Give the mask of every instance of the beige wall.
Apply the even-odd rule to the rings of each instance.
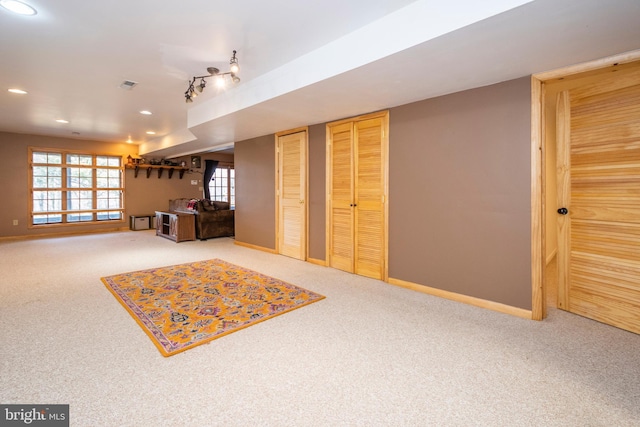
[[[52,226],[33,228],[28,228],[29,221],[28,202],[29,198],[28,179],[28,147],[53,148],[72,150],[79,150],[90,153],[120,155],[124,156],[137,154],[137,146],[124,143],[113,143],[0,132],[0,157],[8,167],[0,168],[0,183],[3,189],[4,202],[0,214],[0,237],[22,236],[99,231],[117,228],[128,228],[128,216],[153,214],[155,210],[167,209],[169,199],[181,197],[202,197],[202,177],[203,169],[196,169],[185,173],[182,181],[176,172],[170,180],[166,170],[159,179],[155,170],[148,179],[144,170],[134,179],[134,170],[125,169],[125,220],[120,222],[110,222],[98,225],[90,224],[75,226]],[[233,156],[212,153],[202,155],[202,159],[214,159],[233,163]],[[189,164],[189,158],[178,158],[177,161],[184,160]],[[198,180],[198,185],[191,185],[191,180]],[[13,226],[13,220],[18,220],[18,226]]]
[[[126,203],[127,215],[153,214],[157,210],[168,210],[169,200],[177,198],[204,198],[203,190],[204,186],[203,179],[204,168],[206,159],[216,160],[233,165],[233,155],[226,154],[206,153],[199,155],[201,159],[201,169],[191,169],[185,173],[181,180],[177,171],[170,180],[166,170],[159,179],[156,170],[152,170],[151,176],[147,179],[145,170],[138,173],[138,177],[134,178],[134,170],[126,169]],[[190,166],[190,156],[176,158],[176,162],[184,161]],[[191,183],[191,181],[197,181],[196,185]]]

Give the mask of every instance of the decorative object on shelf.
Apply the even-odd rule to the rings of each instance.
[[[221,73],[219,69],[215,67],[208,67],[207,69],[208,75],[198,76],[194,76],[189,83],[188,89],[185,92],[185,98],[187,103],[193,102],[193,98],[197,97],[198,93],[202,93],[206,85],[206,78],[214,77],[217,87],[224,87],[228,77],[233,84],[240,82],[240,78],[236,75],[239,71],[239,66],[236,54],[236,50],[234,50],[230,62],[230,68],[228,72]],[[195,86],[197,80],[201,81]]]
[[[201,167],[201,157],[199,156],[191,156],[191,167],[196,169],[200,169]]]
[[[140,169],[146,169],[146,177],[149,178],[151,173],[151,169],[157,169],[158,178],[161,178],[163,173],[164,169],[168,169],[168,176],[171,180],[175,169],[179,171],[179,178],[182,179],[185,172],[190,169],[186,167],[177,166],[173,165],[153,165],[149,164],[147,165],[135,164],[131,165],[127,164],[125,167],[128,169],[134,169],[134,177],[137,178]]]
[[[125,165],[129,166],[138,165],[144,163],[144,159],[132,157],[133,156],[129,155],[127,157],[127,164]]]

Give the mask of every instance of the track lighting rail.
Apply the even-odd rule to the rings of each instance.
[[[236,50],[234,50],[230,61],[230,68],[228,72],[221,73],[219,69],[215,67],[208,67],[207,70],[209,74],[201,76],[195,76],[190,80],[189,85],[185,93],[185,101],[189,103],[193,102],[193,98],[197,97],[198,93],[202,93],[206,86],[207,82],[205,79],[210,78],[214,78],[217,86],[222,87],[226,86],[227,79],[231,80],[232,83],[236,84],[240,82],[240,79],[237,74],[239,71],[239,67],[238,60],[236,56]],[[198,80],[200,80],[199,84],[195,85]]]

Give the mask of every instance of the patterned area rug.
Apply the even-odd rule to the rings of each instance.
[[[120,274],[101,278],[107,287],[141,326],[164,356],[170,356],[228,334],[325,298],[321,295],[282,281],[219,259],[210,260]]]

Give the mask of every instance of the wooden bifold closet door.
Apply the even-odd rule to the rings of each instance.
[[[333,123],[327,125],[327,176],[328,180],[327,221],[327,254],[328,266],[365,276],[387,281],[387,189],[388,113],[384,112]]]

